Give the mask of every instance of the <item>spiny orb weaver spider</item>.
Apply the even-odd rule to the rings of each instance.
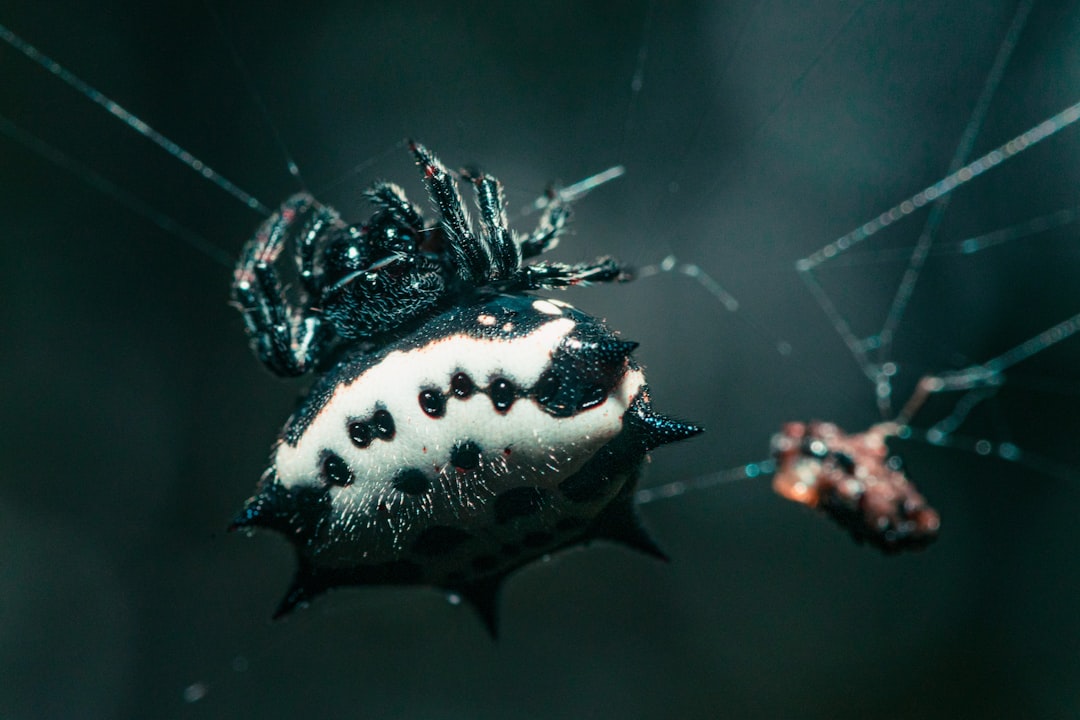
[[[421,584],[445,589],[470,601],[494,634],[497,592],[507,575],[544,555],[596,539],[616,541],[657,557],[665,557],[640,524],[633,496],[645,455],[655,447],[698,434],[702,428],[654,413],[642,370],[630,355],[637,344],[620,339],[600,321],[559,301],[530,296],[529,291],[630,280],[630,273],[611,258],[580,264],[524,263],[556,245],[570,212],[554,192],[534,232],[522,238],[509,228],[501,184],[495,177],[473,169],[460,175],[475,187],[480,229],[474,232],[454,177],[422,144],[410,143],[440,221],[429,224],[396,184],[378,183],[367,193],[376,210],[365,224],[351,225],[307,194],[296,194],[262,225],[242,251],[231,291],[255,355],[278,376],[320,375],[300,407],[287,421],[262,480],[231,528],[269,528],[287,536],[298,554],[298,573],[275,615],[283,615],[329,589],[348,585]],[[290,254],[297,283],[291,292],[281,273],[282,253]]]

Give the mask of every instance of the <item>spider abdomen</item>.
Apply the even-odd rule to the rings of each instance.
[[[494,595],[506,574],[551,551],[599,538],[620,541],[656,555],[661,554],[639,525],[632,499],[640,463],[651,448],[701,431],[652,413],[643,374],[630,355],[636,344],[617,339],[601,322],[562,303],[520,295],[493,295],[434,317],[415,332],[374,352],[349,356],[320,379],[305,402],[287,424],[267,476],[234,524],[239,527],[269,527],[285,534],[296,547],[300,568],[279,614],[334,586],[374,584],[427,584],[459,592],[474,602],[493,627]]]

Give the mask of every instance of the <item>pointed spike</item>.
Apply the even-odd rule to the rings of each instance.
[[[261,493],[248,499],[243,508],[232,520],[227,529],[230,533],[239,529],[259,527],[274,527],[273,519],[276,514],[269,497]]]
[[[668,563],[670,559],[657,544],[642,524],[632,500],[633,496],[629,494],[615,500],[597,519],[593,525],[591,537],[615,542]]]
[[[505,573],[480,579],[471,583],[451,589],[469,602],[481,619],[493,640],[498,638],[498,598],[502,584],[506,577]]]
[[[661,445],[692,437],[703,432],[704,428],[691,423],[685,423],[654,412],[650,406],[648,386],[641,390],[624,416],[626,422],[647,452]]]
[[[704,429],[700,426],[690,423],[685,423],[663,415],[652,412],[650,408],[645,408],[643,412],[639,413],[639,417],[644,424],[646,436],[645,440],[647,449],[651,450],[662,445],[686,439],[701,433]]]
[[[684,423],[654,412],[649,401],[648,389],[646,386],[634,401],[627,414],[627,419],[632,420],[644,437],[643,439],[647,450],[651,450],[661,445],[691,437],[702,432],[704,428],[690,423]]]
[[[243,508],[234,518],[228,527],[229,531],[250,528],[264,528],[282,532],[293,544],[306,541],[312,531],[326,516],[329,511],[329,496],[326,486],[287,489],[275,480],[261,483],[256,493],[246,501]]]
[[[636,522],[635,524],[609,528],[605,533],[596,535],[597,539],[602,539],[621,544],[634,550],[650,556],[664,562],[669,562],[670,558],[658,545],[640,523]]]
[[[242,510],[235,516],[229,526],[230,531],[243,528],[255,528],[259,527],[277,530],[283,532],[288,528],[287,509],[291,504],[289,493],[275,480],[264,481],[257,488],[256,494],[247,499]]]
[[[586,351],[587,352],[601,362],[617,363],[622,361],[630,355],[640,344],[633,341],[626,341],[612,338],[602,340],[596,343],[594,347]]]
[[[278,620],[290,614],[299,606],[308,604],[316,593],[311,591],[308,584],[308,578],[298,573],[285,595],[280,602],[272,617],[273,620]]]
[[[631,353],[639,346],[639,342],[617,339],[608,340],[600,344],[601,348],[607,351],[622,357],[628,356]]]
[[[333,577],[318,572],[302,555],[298,554],[298,567],[295,575],[286,593],[280,602],[272,617],[273,620],[278,620],[293,612],[299,606],[306,606],[316,597],[320,595],[330,588],[342,584]]]

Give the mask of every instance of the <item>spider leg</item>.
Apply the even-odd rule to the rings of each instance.
[[[495,177],[476,171],[469,174],[468,178],[474,184],[483,232],[482,240],[488,245],[492,259],[490,281],[498,281],[512,278],[521,265],[522,254],[513,232],[509,227],[505,207],[505,200],[502,185]]]
[[[378,182],[366,193],[369,199],[380,209],[388,213],[398,223],[412,228],[418,232],[424,228],[424,222],[419,210],[414,204],[409,201],[401,187],[395,184],[387,182]]]
[[[325,335],[320,317],[312,312],[304,296],[299,307],[291,307],[275,265],[298,218],[316,205],[311,195],[299,194],[293,196],[262,224],[253,238],[246,243],[234,273],[231,297],[243,314],[245,329],[252,349],[263,364],[271,371],[280,376],[298,376],[309,370],[317,362]],[[302,266],[308,251],[304,250],[305,238],[298,249],[297,260]],[[310,231],[317,223],[314,219],[304,226]]]
[[[330,207],[314,204],[313,200],[313,209],[311,214],[297,238],[295,253],[295,261],[303,289],[311,297],[317,297],[319,290],[314,271],[315,255],[318,246],[318,240],[330,229],[344,227],[337,211]]]
[[[421,144],[410,141],[410,148],[424,172],[425,185],[432,200],[440,210],[443,228],[449,241],[449,251],[454,265],[460,277],[467,282],[478,285],[486,284],[492,271],[492,259],[489,247],[472,232],[467,214],[455,182],[445,166]]]
[[[514,282],[504,287],[508,291],[531,290],[546,288],[563,288],[573,286],[584,286],[599,282],[626,282],[633,278],[631,271],[610,257],[600,259],[595,263],[537,263],[523,266],[518,272]]]
[[[523,259],[528,259],[539,255],[555,247],[558,243],[558,238],[563,231],[571,215],[569,206],[564,203],[556,191],[552,188],[547,192],[549,200],[542,213],[536,228],[530,236],[521,242],[520,248]]]

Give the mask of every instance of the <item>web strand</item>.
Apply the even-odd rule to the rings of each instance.
[[[173,157],[242,202],[246,206],[267,216],[271,213],[269,208],[174,142],[157,131],[141,119],[69,71],[50,57],[45,55],[6,27],[0,24],[0,38],[19,51],[28,58],[66,83],[88,99],[106,110],[136,132],[155,143]]]
[[[967,165],[943,178],[808,256],[796,262],[796,269],[800,272],[807,272],[845,252],[931,202],[952,192],[958,188],[1040,142],[1073,125],[1080,117],[1080,101],[1049,118]]]
[[[1033,0],[1022,0],[1016,9],[952,159],[946,176],[890,209],[796,263],[796,271],[864,374],[872,381],[883,418],[891,414],[892,380],[898,369],[890,359],[895,330],[903,318],[926,260],[933,254],[970,255],[1078,221],[1080,208],[1067,208],[951,244],[934,247],[935,238],[954,190],[1080,120],[1080,103],[1070,106],[972,162],[967,161],[1033,6]],[[895,421],[885,423],[887,434],[932,445],[961,449],[982,456],[992,455],[1050,476],[1073,479],[1080,475],[1075,468],[1020,448],[1012,442],[956,434],[976,408],[997,396],[1007,369],[1075,335],[1080,329],[1080,312],[987,361],[961,370],[923,378]],[[841,258],[837,265],[854,265],[907,258],[907,268],[896,291],[881,330],[875,335],[860,338],[814,274],[816,267]],[[876,252],[858,256],[846,256],[847,251],[929,203],[930,213],[914,249]],[[758,462],[683,481],[678,481],[637,491],[639,504],[681,495],[690,491],[766,474],[774,469],[770,463]],[[948,391],[964,392],[948,414],[924,430],[908,425],[930,395]],[[692,271],[681,273],[694,278],[730,313],[738,309],[738,303],[714,281],[710,284],[690,265],[680,266],[672,256],[657,265],[644,268],[641,277],[686,267]],[[870,362],[869,352],[877,349],[877,362]],[[845,26],[857,14],[858,9],[849,16]]]
[[[273,120],[267,107],[234,43],[230,34],[226,29],[223,21],[212,0],[205,0],[204,4],[208,13],[213,19],[216,30],[229,51],[234,67],[241,79],[251,100],[256,106],[265,124],[270,131],[285,161],[289,174],[295,178],[302,190],[307,190],[307,185],[292,154],[285,143],[277,125]]]
[[[1036,217],[1016,224],[950,243],[935,243],[930,252],[931,256],[973,255],[1017,240],[1034,236],[1047,231],[1064,227],[1080,220],[1080,207],[1070,207]],[[911,251],[906,248],[876,250],[872,252],[846,254],[834,257],[829,263],[831,267],[850,267],[877,264],[891,263],[909,256]]]
[[[201,235],[154,208],[93,170],[80,163],[53,146],[22,129],[9,119],[0,114],[0,132],[52,163],[70,173],[88,185],[110,197],[139,216],[143,217],[217,263],[229,269],[233,267],[233,259],[229,254]]]
[[[884,415],[888,412],[891,402],[891,378],[896,369],[892,362],[877,364],[868,361],[867,351],[881,347],[882,338],[880,333],[859,339],[812,272],[818,266],[845,252],[918,209],[950,193],[978,176],[1070,126],[1080,119],[1080,103],[1076,103],[953,173],[949,175],[807,257],[796,262],[796,269],[835,331],[841,338],[862,370],[875,384],[879,407]],[[903,282],[913,282],[909,276]]]
[[[622,165],[617,165],[585,178],[566,187],[554,190],[554,196],[564,203],[571,203],[583,197],[596,188],[625,175],[627,169]],[[545,208],[552,203],[553,198],[550,193],[538,197],[531,203],[523,207],[520,215],[527,216]]]
[[[684,480],[676,481],[652,487],[636,490],[635,497],[637,504],[646,504],[657,501],[679,497],[689,492],[699,491],[744,480],[754,479],[770,475],[775,471],[775,461],[770,458]]]
[[[635,68],[630,85],[630,94],[621,139],[619,144],[617,157],[621,158],[625,156],[626,149],[633,127],[637,106],[644,84],[645,68],[648,57],[649,41],[649,34],[653,25],[656,6],[656,0],[649,0],[642,29]]]
[[[777,339],[764,327],[747,317],[744,313],[739,313],[740,302],[711,275],[697,264],[681,262],[673,255],[668,255],[658,263],[639,267],[635,273],[635,278],[642,279],[663,274],[677,274],[692,279],[715,299],[727,312],[736,314],[756,333],[770,342],[778,353],[786,356],[792,353],[792,345],[784,339]]]
[[[968,159],[988,114],[993,99],[1004,75],[1006,68],[1029,16],[1034,0],[1024,0],[1018,7],[993,62],[980,94],[949,165],[949,174],[958,171]],[[886,363],[890,358],[894,333],[902,318],[910,300],[938,230],[951,201],[951,195],[943,195],[935,201],[914,249],[883,326],[879,333],[878,363]],[[881,407],[883,418],[890,412],[891,393],[881,398]]]

